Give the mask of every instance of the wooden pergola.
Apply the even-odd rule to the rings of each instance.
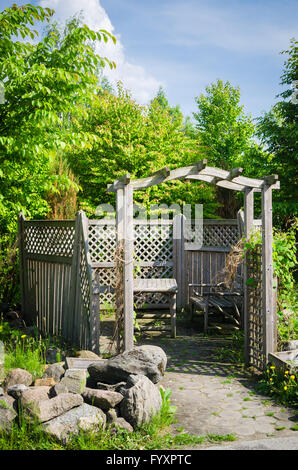
[[[176,180],[195,180],[210,183],[214,185],[235,191],[244,192],[244,234],[247,239],[253,230],[254,210],[254,192],[261,192],[262,196],[262,306],[266,321],[265,329],[266,357],[274,348],[273,264],[272,259],[272,189],[279,189],[278,175],[267,176],[262,179],[256,179],[242,176],[243,168],[234,168],[230,170],[225,170],[213,167],[207,165],[207,161],[205,159],[188,166],[174,169],[166,167],[159,170],[148,177],[132,180],[129,174],[125,174],[108,186],[108,192],[116,192],[116,222],[117,244],[122,243],[124,248],[123,273],[124,299],[123,303],[124,313],[124,350],[130,350],[133,346],[134,329],[133,322],[134,297],[133,254],[133,192],[166,182]],[[249,334],[247,324],[248,291],[246,287],[247,272],[244,268],[244,325],[246,345],[246,352],[248,348]]]

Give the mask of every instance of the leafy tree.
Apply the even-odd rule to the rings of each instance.
[[[282,99],[275,104],[270,111],[258,119],[258,135],[264,145],[266,146],[267,154],[271,155],[268,167],[268,172],[278,174],[281,184],[280,190],[275,192],[274,196],[274,213],[276,222],[282,225],[286,224],[295,216],[297,216],[297,202],[298,198],[297,187],[298,143],[298,123],[297,119],[298,101],[292,86],[296,86],[296,95],[298,86],[298,42],[293,39],[288,50],[282,53],[288,55],[281,78],[281,84],[287,86],[286,90],[279,95]]]
[[[86,115],[89,104],[98,98],[98,86],[97,69],[107,63],[112,67],[116,65],[96,54],[92,45],[94,41],[116,39],[104,30],[96,32],[84,25],[69,27],[62,39],[57,33],[54,28],[50,28],[42,40],[30,43],[38,34],[34,27],[37,21],[48,22],[55,12],[47,8],[35,7],[29,4],[21,7],[15,5],[0,12],[0,82],[4,82],[5,100],[0,106],[0,241],[3,260],[8,256],[4,247],[13,246],[12,234],[16,233],[17,214],[21,211],[28,217],[45,217],[52,209],[47,200],[49,192],[54,194],[76,187],[73,179],[66,174],[52,171],[51,163],[62,150],[91,147],[97,139],[97,135],[76,129],[76,123]],[[7,288],[1,287],[0,294],[7,295]],[[19,36],[23,38],[22,42],[14,38]]]
[[[250,117],[245,115],[242,104],[240,106],[240,91],[238,87],[233,87],[229,82],[217,81],[206,87],[206,92],[195,99],[198,107],[198,112],[193,114],[196,122],[197,135],[204,150],[204,152],[210,164],[224,169],[228,169],[239,166],[244,166],[245,160],[245,154],[252,144],[252,137],[255,131],[254,126]],[[222,188],[217,188],[217,196],[220,204],[219,215],[226,217],[234,216],[241,202],[236,199],[235,193]]]
[[[155,98],[151,101],[151,103],[156,102],[158,102],[162,109],[167,111],[170,115],[172,119],[172,120],[176,120],[177,122],[181,122],[181,118],[183,118],[183,115],[178,104],[174,107],[170,106],[164,90],[162,87],[160,87]]]
[[[106,192],[107,185],[124,173],[129,172],[133,177],[142,178],[165,166],[175,167],[193,163],[201,158],[197,143],[180,132],[183,116],[174,120],[166,108],[161,105],[158,98],[154,99],[149,107],[140,105],[133,100],[130,94],[119,83],[117,96],[107,93],[102,94],[99,100],[94,100],[87,118],[83,124],[87,132],[96,133],[98,139],[93,148],[68,154],[68,160],[74,173],[79,179],[82,191],[79,195],[80,204],[90,215],[94,215],[94,210],[99,203],[106,202],[112,202],[111,195]],[[196,183],[177,182],[151,188],[136,193],[135,197],[139,202],[148,203],[166,203],[170,205],[174,203],[206,203],[205,207],[206,215],[214,215],[214,202],[213,189]]]
[[[196,126],[202,144],[205,148],[207,158],[216,166],[226,169],[237,166],[242,162],[242,158],[244,153],[250,145],[255,129],[250,117],[245,115],[242,104],[240,106],[240,91],[239,87],[234,87],[228,82],[217,81],[206,87],[206,94],[202,94],[195,99],[198,107],[198,112],[194,113],[194,117],[197,122]]]

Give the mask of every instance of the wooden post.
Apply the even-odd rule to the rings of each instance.
[[[272,222],[272,188],[268,185],[264,185],[262,192],[262,295],[263,317],[263,347],[264,359],[268,362],[268,354],[274,351],[274,319],[273,296],[273,270],[272,247],[273,243]]]
[[[133,222],[133,190],[131,185],[127,184],[124,188],[123,197],[124,219],[124,275],[124,350],[127,351],[133,349],[134,339],[134,286],[133,263],[133,239],[134,235]]]
[[[23,214],[21,213],[19,214],[18,223],[18,233],[19,255],[20,275],[21,297],[21,306],[23,317],[27,323],[26,301],[26,294],[25,275],[25,271],[24,248],[24,222],[25,218]]]
[[[78,299],[79,292],[78,291],[79,268],[80,254],[80,221],[81,215],[79,211],[76,215],[73,251],[71,271],[70,292],[70,298],[68,310],[63,312],[62,331],[64,337],[68,339],[72,338],[73,341],[75,341],[75,321],[77,313]]]
[[[177,307],[180,308],[185,306],[185,298],[184,294],[185,288],[185,263],[184,240],[184,216],[181,214],[177,214],[173,219],[173,266],[174,276],[177,282],[178,289],[177,296]]]
[[[119,188],[116,192],[116,249],[118,250],[124,243],[124,192],[123,188]],[[115,339],[117,352],[118,354],[122,352],[121,349],[121,338],[120,334],[119,325],[116,331],[116,335]],[[122,302],[124,298],[124,291],[120,294],[122,297]],[[119,300],[119,296],[116,300],[116,306]],[[120,260],[120,262],[124,265],[124,260]],[[124,272],[123,274],[123,283],[124,281]],[[122,253],[121,249],[118,253]],[[125,255],[121,255],[122,258]]]
[[[277,277],[274,277],[273,282],[273,335],[274,341],[273,348],[273,352],[278,351],[278,347],[277,328],[277,304],[278,286],[278,282]]]
[[[89,305],[91,321],[90,328],[91,336],[90,340],[91,346],[91,350],[97,354],[99,354],[99,293],[99,289],[93,292],[93,286],[92,271],[88,240],[88,220],[85,213],[81,210],[81,215],[82,231],[84,247],[86,259],[87,267],[87,273],[90,292],[90,298]]]
[[[247,257],[247,253],[245,256],[243,274],[244,290],[243,313],[244,337],[244,347],[245,365],[248,366],[250,362],[250,350],[249,337],[250,333],[249,328],[249,293],[247,283],[248,278]],[[254,210],[254,193],[253,189],[246,189],[244,192],[244,229],[245,239],[249,238],[253,228]]]
[[[172,294],[171,292],[169,295],[169,299],[171,318],[171,336],[172,338],[176,338],[176,293]]]

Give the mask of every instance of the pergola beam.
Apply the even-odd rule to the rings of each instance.
[[[231,181],[232,179],[241,175],[243,171],[243,168],[239,167],[240,168],[234,168],[230,170],[228,176],[227,175],[226,180]]]
[[[179,168],[171,170],[168,175],[164,175],[158,171],[157,173],[145,178],[131,181],[131,184],[134,190],[138,190],[147,188],[154,185],[178,179],[185,179],[189,175],[194,174],[198,174],[201,170],[205,168],[207,161],[203,160],[193,164],[189,166]]]
[[[156,171],[157,172],[152,173],[151,177],[152,176],[161,176],[166,177],[170,174],[170,170],[171,171],[169,167],[167,167],[169,166],[165,167]]]
[[[246,187],[235,183],[230,181],[221,179],[221,178],[208,175],[204,175],[198,174],[200,175],[191,175],[185,178],[189,180],[194,180],[206,182],[222,187],[226,188],[227,189],[239,191],[244,191]]]
[[[192,179],[210,183],[230,190],[243,191],[247,189],[253,189],[257,192],[262,190],[266,186],[271,186],[272,189],[279,189],[278,175],[270,175],[263,178],[265,179],[258,179],[242,176],[243,168],[234,168],[230,170],[224,170],[219,168],[207,166],[207,160],[204,159],[191,165],[171,170],[169,167],[165,167],[155,172],[151,175],[145,178],[131,180],[130,175],[126,174],[119,178],[112,184],[108,186],[108,192],[114,192],[130,183],[133,190],[139,190],[148,188],[148,187],[162,183],[179,179]]]
[[[127,173],[121,176],[111,184],[110,183],[107,187],[107,192],[115,192],[119,189],[123,189],[126,185],[130,183],[130,181],[131,177],[129,173]]]

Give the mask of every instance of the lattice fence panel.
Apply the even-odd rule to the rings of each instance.
[[[135,278],[160,278],[173,277],[173,226],[171,221],[167,224],[155,225],[136,221],[134,225],[134,245],[135,273]],[[113,306],[115,301],[114,287],[115,287],[116,274],[114,266],[115,262],[116,238],[116,230],[114,224],[94,221],[90,220],[88,238],[91,260],[96,279],[100,286],[100,301],[103,308]],[[160,294],[139,294],[135,296],[135,304],[139,307],[144,304],[153,305],[163,305],[168,303],[167,297]]]
[[[264,354],[264,323],[262,303],[262,245],[257,245],[254,249],[247,253],[247,272],[248,304],[247,308],[248,314],[248,351],[250,364],[259,370],[263,370],[266,363],[266,358]]]
[[[90,219],[89,224],[88,240],[91,259],[92,264],[99,263],[114,263],[114,255],[116,248],[116,233],[115,224],[94,224]]]
[[[77,338],[77,343],[80,347],[89,348],[91,343],[91,314],[92,316],[91,307],[92,309],[91,300],[91,287],[89,283],[88,272],[88,265],[85,252],[84,245],[84,241],[81,237],[80,243],[79,254],[79,282],[80,288],[78,293],[79,295],[78,304],[76,310],[76,314],[78,318],[78,322],[75,326]]]
[[[193,223],[190,224],[186,223],[185,228],[184,236],[186,241],[191,242],[195,242],[205,247],[226,247],[228,248],[234,245],[238,242],[240,237],[238,225],[236,224],[226,224],[220,223],[220,221],[212,223],[206,220],[206,223],[203,223],[202,227],[197,226]]]
[[[49,222],[45,221],[26,221],[24,224],[24,249],[26,253],[42,255],[51,255],[56,256],[71,257],[73,253],[74,235],[75,230],[73,221],[53,221]]]

